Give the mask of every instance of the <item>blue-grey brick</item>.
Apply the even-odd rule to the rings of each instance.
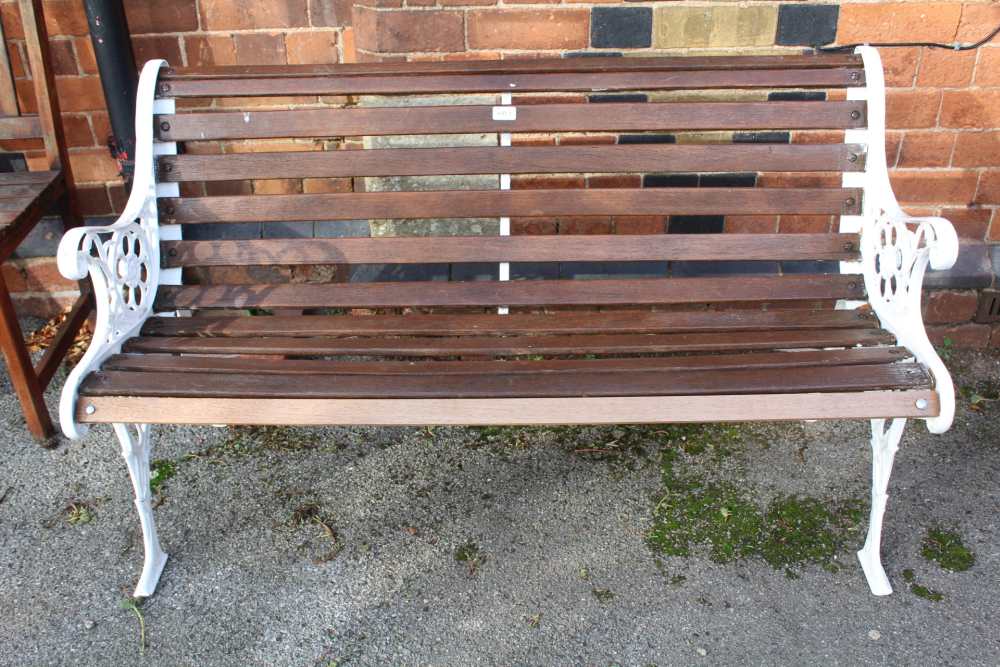
[[[61,218],[55,217],[47,217],[40,220],[19,245],[13,257],[20,258],[55,256],[56,252],[63,233],[63,222]],[[108,224],[110,220],[100,219],[98,224]]]
[[[698,233],[722,233],[724,226],[724,216],[675,215],[670,217],[668,224],[668,233],[675,234],[681,233],[685,234]]]
[[[591,45],[596,48],[644,48],[651,46],[652,20],[652,7],[594,7],[591,16]]]
[[[249,222],[247,223],[223,223],[201,224],[184,224],[182,233],[185,240],[226,240],[259,239],[262,234],[262,222]]]
[[[312,221],[302,222],[272,222],[264,223],[262,231],[263,238],[312,238],[314,224]]]
[[[370,237],[370,227],[367,220],[345,220],[343,221],[318,221],[314,223],[314,236],[319,238]]]
[[[993,280],[993,264],[991,260],[991,251],[988,244],[981,242],[961,243],[958,259],[953,267],[946,271],[935,271],[929,270],[925,275],[923,286],[930,288],[959,289],[968,289],[989,287]]]
[[[766,261],[679,261],[671,262],[670,273],[671,277],[687,277],[733,275],[763,275],[779,273],[779,263]]]
[[[781,4],[779,12],[776,44],[782,45],[823,45],[834,41],[836,37],[839,9],[838,5],[818,4],[804,4]]]

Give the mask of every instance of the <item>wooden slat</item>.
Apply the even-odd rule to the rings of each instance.
[[[629,334],[569,336],[344,338],[286,338],[282,337],[252,338],[142,337],[130,339],[124,348],[130,352],[204,354],[251,354],[313,356],[334,355],[447,356],[478,355],[507,356],[605,354],[645,354],[660,353],[838,347],[887,344],[894,340],[887,332],[874,329],[839,329],[830,331],[816,330],[753,332],[726,332],[635,335]]]
[[[121,422],[207,424],[308,425],[500,425],[668,423],[857,418],[861,419],[938,416],[941,408],[937,393],[930,390],[852,392],[837,394],[821,393],[679,396],[520,399],[222,399],[135,397],[122,396],[93,397],[78,401],[76,417],[79,422],[102,423]]]
[[[5,209],[0,199],[0,262],[5,261],[14,251],[24,238],[33,228],[42,215],[49,211],[57,199],[66,192],[66,182],[61,172],[39,172],[37,176],[17,173],[16,178],[7,181],[15,183],[23,178],[25,182],[34,182],[31,177],[36,177],[45,184],[37,196],[23,201],[21,206]],[[0,182],[5,182],[3,178]]]
[[[506,74],[522,72],[590,72],[651,71],[678,71],[765,69],[804,69],[861,66],[861,57],[851,53],[756,56],[704,56],[623,58],[619,57],[543,58],[520,60],[485,60],[454,62],[405,62],[293,65],[249,65],[172,68],[161,73],[161,80],[168,81],[183,79],[338,76],[353,76],[395,74],[417,75],[450,73],[469,74]]]
[[[48,184],[61,177],[61,172],[57,171],[23,171],[19,172],[8,172],[0,173],[0,184],[5,186],[10,185],[35,184],[42,183]]]
[[[804,145],[765,144],[709,145],[667,145],[489,147],[318,151],[166,156],[159,158],[159,178],[164,181],[209,181],[280,178],[526,173],[628,172],[859,171],[864,169],[864,148],[859,145],[836,144]]]
[[[561,104],[518,105],[516,119],[508,121],[493,120],[492,106],[482,105],[300,109],[284,111],[203,112],[157,116],[156,130],[162,141],[252,138],[503,132],[559,132],[672,130],[833,129],[864,127],[866,123],[866,104],[862,101],[776,101],[772,102],[708,102]]]
[[[26,197],[34,197],[44,190],[44,183],[36,183],[34,184],[24,184],[14,185],[0,184],[0,200],[25,198]]]
[[[80,389],[81,396],[159,396],[217,398],[489,398],[678,395],[711,395],[720,394],[829,392],[928,387],[927,373],[916,363],[825,367],[820,373],[811,368],[696,370],[682,370],[654,372],[614,371],[598,373],[578,372],[569,374],[416,375],[391,376],[365,375],[317,375],[304,382],[298,375],[240,374],[104,371],[89,374]]]
[[[38,116],[12,116],[8,117],[0,117],[0,140],[7,140],[37,138],[41,138],[42,132]]]
[[[804,214],[851,215],[860,213],[862,189],[851,188],[679,188],[524,190],[499,191],[481,190],[402,192],[376,192],[341,194],[235,196],[160,199],[161,222],[172,223],[339,220],[391,218],[488,217],[530,217],[572,215],[703,215]]]
[[[692,278],[617,280],[534,280],[514,281],[361,283],[187,286],[160,286],[156,301],[156,310],[172,310],[180,308],[273,308],[483,306],[588,305],[628,305],[854,298],[863,298],[863,285],[859,277],[850,275],[803,275],[791,277],[757,276]]]
[[[102,364],[102,370],[154,372],[158,371],[215,373],[305,375],[335,374],[340,375],[477,375],[530,373],[534,374],[619,371],[648,372],[675,370],[844,366],[862,364],[893,363],[909,356],[905,348],[888,346],[854,348],[835,350],[806,350],[729,354],[627,357],[584,359],[570,359],[462,361],[399,361],[380,359],[376,361],[350,361],[326,359],[276,359],[245,356],[150,354],[117,354]]]
[[[334,76],[200,79],[177,79],[167,83],[168,91],[160,87],[161,94],[182,98],[190,97],[402,94],[487,93],[502,91],[534,92],[704,89],[727,88],[826,88],[864,85],[864,70],[859,68],[840,68],[682,71],[541,73],[481,74],[379,75],[348,77]]]
[[[732,309],[719,311],[683,311],[651,312],[647,311],[559,312],[544,314],[429,314],[353,316],[347,315],[273,316],[236,316],[153,317],[146,320],[141,335],[217,337],[303,336],[486,335],[588,334],[597,333],[648,333],[799,329],[874,328],[878,323],[869,313],[849,310],[752,310]]]
[[[165,241],[161,243],[161,261],[165,267],[187,266],[336,264],[379,263],[420,263],[598,261],[715,260],[852,260],[858,257],[859,237],[855,234],[682,234],[660,235],[519,236],[333,238],[311,239],[306,244],[299,239],[192,241]]]

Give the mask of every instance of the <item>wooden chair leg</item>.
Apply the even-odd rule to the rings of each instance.
[[[54,428],[43,395],[43,391],[34,370],[5,281],[0,275],[0,344],[15,391],[19,399],[28,428],[33,436],[44,443],[54,434]]]

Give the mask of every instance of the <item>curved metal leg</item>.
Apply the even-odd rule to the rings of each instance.
[[[156,531],[152,510],[152,495],[150,489],[150,452],[151,448],[149,424],[138,424],[132,425],[117,423],[113,425],[122,447],[122,454],[126,461],[134,490],[136,506],[139,514],[144,544],[144,560],[142,572],[134,593],[135,597],[147,597],[152,596],[168,556],[161,548]]]
[[[906,423],[906,419],[898,418],[892,420],[888,428],[884,427],[886,420],[882,419],[872,420],[872,492],[869,530],[863,548],[857,553],[872,593],[879,596],[892,594],[892,588],[881,563],[880,552],[882,525],[888,497],[887,488],[895,455]]]

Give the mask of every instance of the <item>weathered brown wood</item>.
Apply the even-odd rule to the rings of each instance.
[[[695,422],[914,417],[938,416],[941,406],[936,392],[928,390],[850,392],[838,393],[833,401],[829,393],[765,394],[698,396],[499,399],[224,399],[137,397],[120,396],[87,398],[78,402],[76,417],[79,422],[105,423],[124,422],[204,424],[313,425],[495,425],[677,423]]]
[[[17,116],[19,112],[16,89],[14,82],[13,72],[11,68],[7,48],[0,49],[0,114],[8,116]],[[0,44],[6,44],[2,25],[0,25]],[[16,45],[13,45],[9,48],[16,49]]]
[[[44,184],[39,184],[26,184],[12,185],[0,184],[0,199],[4,200],[11,199],[22,199],[34,197],[41,193],[44,189]]]
[[[771,369],[775,368],[840,366],[897,362],[909,355],[905,348],[887,346],[883,347],[864,347],[834,350],[806,350],[728,354],[659,356],[571,359],[460,361],[400,361],[381,359],[374,361],[349,361],[329,359],[276,359],[251,356],[180,355],[151,353],[115,355],[103,364],[102,370],[153,372],[157,371],[237,374],[274,374],[307,376],[327,374],[344,375],[477,375],[529,373],[533,374],[620,371],[643,372],[649,371],[748,368]]]
[[[475,105],[301,109],[285,111],[203,112],[157,116],[156,131],[163,141],[251,138],[502,132],[558,132],[673,130],[826,129],[865,127],[867,107],[863,101],[805,102],[769,102],[546,104],[518,105],[516,119],[507,121],[493,120],[493,106]]]
[[[208,181],[283,178],[514,173],[638,172],[823,171],[858,171],[864,169],[864,147],[850,144],[788,145],[781,144],[689,145],[660,145],[489,147],[318,151],[166,156],[159,158],[159,174],[162,181]]]
[[[21,172],[8,172],[0,173],[0,185],[18,185],[37,184],[41,183],[48,184],[61,177],[61,172],[57,171],[23,171]]]
[[[328,95],[387,94],[490,93],[501,91],[536,92],[753,88],[828,88],[864,85],[864,70],[860,68],[839,67],[837,68],[680,71],[533,73],[493,74],[489,73],[459,74],[400,75],[281,77],[202,79],[176,79],[166,84],[169,89],[160,88],[161,94],[177,98],[196,97]]]
[[[41,125],[37,116],[7,116],[5,117],[0,117],[0,140],[10,140],[19,139],[40,138],[42,135]]]
[[[468,190],[405,192],[378,192],[339,194],[236,196],[160,199],[161,222],[176,223],[242,222],[250,221],[345,220],[384,218],[497,217],[529,217],[571,215],[711,215],[804,214],[849,215],[859,213],[862,190],[854,188],[681,188],[612,189],[576,190]]]
[[[32,74],[32,81],[38,112],[38,121],[40,125],[49,169],[62,169],[67,171],[65,177],[72,191],[72,179],[69,173],[69,160],[60,115],[60,105],[55,93],[56,89],[54,72],[49,51],[49,39],[43,13],[42,0],[19,0],[19,7],[25,34],[25,47]]]
[[[636,371],[591,373],[580,371],[570,374],[498,374],[474,376],[430,375],[381,376],[377,375],[317,375],[304,382],[298,375],[194,373],[103,371],[90,374],[80,388],[81,396],[159,396],[217,398],[484,398],[684,395],[824,392],[926,388],[931,383],[927,374],[917,363],[890,364],[828,367],[817,373],[815,369],[790,367],[777,370],[743,369],[643,372]]]
[[[45,403],[42,386],[35,374],[10,295],[5,280],[0,275],[0,347],[6,362],[12,385],[20,403],[28,429],[37,440],[45,440],[55,432]]]
[[[864,294],[861,279],[851,275],[803,275],[791,277],[756,276],[696,278],[616,280],[535,280],[513,281],[363,283],[187,286],[160,286],[155,304],[158,310],[171,310],[181,308],[276,308],[474,306],[593,305],[622,305],[756,301],[779,301],[809,299],[861,298]]]
[[[58,199],[67,193],[66,184],[63,172],[37,172],[44,176],[45,184],[37,196],[26,200],[23,205],[5,210],[0,199],[0,261],[6,261],[24,238],[33,228],[42,215],[51,209]]]
[[[894,338],[884,330],[866,329],[805,330],[648,334],[599,334],[578,336],[462,337],[336,338],[316,338],[279,337],[255,338],[142,337],[130,339],[123,348],[129,352],[205,354],[249,354],[313,356],[331,355],[452,356],[475,355],[507,356],[605,354],[647,354],[658,353],[839,347],[888,344]]]
[[[35,367],[35,373],[42,389],[46,388],[63,361],[77,334],[90,315],[94,308],[93,292],[88,288],[83,288],[82,292],[74,304],[65,320],[52,340],[44,354]]]
[[[859,237],[855,234],[683,234],[629,235],[469,237],[400,237],[311,239],[307,244],[298,239],[194,241],[164,241],[161,245],[162,266],[283,265],[358,263],[418,263],[594,261],[715,260],[850,260],[859,258]]]
[[[854,67],[862,65],[860,56],[850,53],[756,56],[695,56],[626,58],[616,57],[552,58],[432,62],[428,61],[404,62],[292,65],[248,65],[171,68],[160,75],[163,81],[186,79],[225,78],[235,79],[267,77],[346,76],[397,74],[417,75],[451,73],[466,74],[534,72],[604,72],[659,71],[739,70],[748,69],[808,69],[828,67]]]

